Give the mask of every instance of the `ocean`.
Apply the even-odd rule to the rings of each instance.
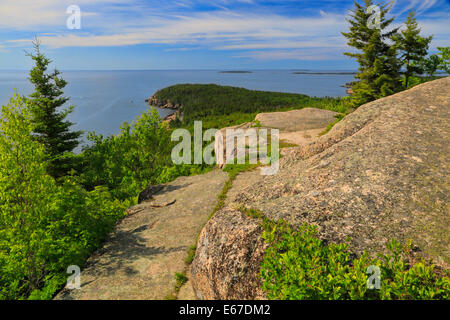
[[[171,85],[186,83],[216,84],[234,86],[257,90],[297,93],[320,97],[329,96],[346,96],[346,90],[343,85],[354,80],[354,75],[329,71],[325,75],[323,71],[287,70],[262,70],[249,73],[222,73],[218,70],[198,71],[184,71],[63,71],[62,77],[69,83],[65,89],[65,95],[70,98],[69,104],[75,106],[75,111],[67,118],[74,123],[73,130],[94,131],[98,134],[109,135],[118,133],[123,122],[131,122],[149,107],[144,101],[158,90]],[[29,95],[32,91],[32,87],[27,78],[29,73],[25,71],[0,71],[0,105],[5,105],[13,94],[15,88],[20,95]],[[168,115],[171,111],[158,109],[162,117]]]

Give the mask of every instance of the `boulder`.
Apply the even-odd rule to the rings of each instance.
[[[260,289],[259,270],[259,265],[263,257],[265,245],[260,236],[262,229],[257,221],[248,219],[241,213],[228,209],[219,211],[203,230],[199,238],[195,261],[192,266],[191,271],[192,285],[198,299],[217,299],[221,300],[228,299],[259,299],[264,298],[264,292]]]
[[[385,243],[394,238],[405,243],[410,238],[422,257],[443,268],[449,269],[450,218],[448,203],[449,188],[450,120],[450,77],[419,85],[410,90],[363,105],[336,125],[329,133],[311,144],[293,149],[280,160],[280,172],[273,176],[261,176],[255,183],[243,190],[238,190],[234,203],[247,208],[260,210],[264,216],[273,221],[283,219],[295,226],[305,223],[317,225],[320,239],[330,242],[341,243],[351,236],[350,249],[356,256],[365,251],[373,256],[385,249]],[[199,299],[250,299],[265,298],[260,288],[259,266],[264,254],[265,244],[261,237],[262,231],[259,221],[243,215],[234,205],[223,208],[205,225],[197,244],[197,253],[192,265],[192,284]]]

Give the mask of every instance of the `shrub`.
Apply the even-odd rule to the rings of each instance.
[[[84,166],[82,175],[83,183],[88,189],[101,185],[107,186],[116,198],[127,199],[134,197],[151,183],[155,181],[165,168],[171,164],[170,157],[172,144],[170,140],[170,133],[165,125],[161,123],[157,111],[153,109],[144,113],[131,125],[124,123],[118,135],[105,138],[94,133],[89,134],[88,139],[92,142],[91,146],[85,148],[82,155]]]
[[[2,118],[0,122],[0,299],[50,299],[57,290],[65,283],[67,267],[71,265],[83,265],[86,258],[97,248],[119,218],[124,215],[124,210],[128,204],[113,200],[107,189],[100,187],[88,192],[79,185],[74,178],[67,177],[57,183],[54,178],[47,174],[44,147],[31,136],[32,127],[29,106],[16,94],[7,106],[2,107]]]
[[[181,288],[188,280],[187,276],[183,273],[179,273],[177,272],[174,277],[176,282],[175,289],[176,293],[177,291],[178,293]]]
[[[269,245],[261,269],[263,288],[267,293],[269,299],[294,300],[349,300],[384,299],[449,299],[450,282],[448,277],[440,277],[436,274],[434,266],[421,261],[413,265],[409,264],[407,258],[409,251],[408,246],[402,246],[399,242],[391,241],[387,247],[389,254],[380,254],[377,259],[370,259],[366,253],[356,259],[352,257],[347,244],[326,244],[317,237],[317,231],[315,226],[303,225],[296,231],[284,221],[276,223],[265,221],[265,230],[263,237]],[[369,290],[367,284],[369,275],[365,273],[369,266],[378,266],[381,271],[381,290]]]

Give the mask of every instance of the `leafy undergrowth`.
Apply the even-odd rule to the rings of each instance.
[[[449,299],[450,283],[448,276],[439,276],[434,266],[423,261],[411,263],[411,245],[403,245],[393,240],[387,244],[388,254],[379,254],[378,258],[372,259],[365,253],[360,258],[354,258],[348,249],[348,244],[326,244],[317,237],[316,227],[305,225],[296,230],[286,222],[272,222],[264,220],[265,231],[263,237],[269,245],[264,260],[261,265],[261,276],[263,283],[263,288],[267,293],[268,299],[287,300],[380,300],[417,300],[428,299],[445,300]],[[369,289],[369,285],[377,285],[370,277],[375,270],[373,266],[379,267],[380,283],[379,289],[375,288]]]
[[[85,190],[78,182],[78,177],[65,177],[57,181],[46,173],[46,156],[44,147],[33,138],[29,104],[16,94],[7,106],[2,107],[0,126],[0,300],[29,299],[51,299],[54,293],[65,284],[67,277],[67,268],[72,265],[82,266],[91,253],[100,246],[117,221],[125,215],[125,210],[130,204],[130,200],[118,201],[105,186],[97,186],[91,190]]]

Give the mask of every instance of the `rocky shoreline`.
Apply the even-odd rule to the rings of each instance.
[[[159,99],[154,96],[149,97],[151,98],[145,100],[145,102],[149,104],[151,106],[156,107],[162,109],[167,109],[172,110],[175,112],[170,114],[163,119],[163,121],[170,122],[178,119],[183,122],[183,116],[182,111],[181,111],[183,107],[179,104],[173,103],[169,100],[165,101]]]
[[[168,109],[175,110],[181,109],[182,105],[173,103],[169,100],[166,101],[158,99],[157,98],[153,96],[148,99],[144,101],[151,106],[152,106],[164,109]]]

